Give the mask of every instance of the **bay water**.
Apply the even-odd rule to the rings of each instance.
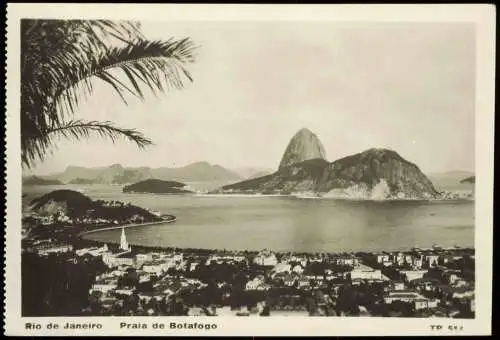
[[[121,186],[105,185],[73,186],[72,185],[28,187],[23,189],[23,202],[56,189],[66,189],[77,190],[94,199],[115,200],[132,203],[141,207],[176,216],[177,222],[126,229],[127,240],[132,244],[151,246],[238,250],[254,250],[269,249],[277,251],[322,252],[405,250],[415,247],[427,248],[436,245],[443,247],[474,247],[474,201],[362,201],[323,199],[311,199],[294,197],[182,195],[133,194],[121,192]],[[99,241],[114,243],[119,242],[121,229],[88,234],[86,238]]]

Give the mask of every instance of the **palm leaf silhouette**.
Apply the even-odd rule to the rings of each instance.
[[[23,19],[21,23],[21,134],[22,162],[24,166],[30,167],[38,160],[43,160],[47,152],[55,147],[54,136],[80,139],[89,137],[96,134],[110,139],[114,142],[120,135],[142,147],[152,143],[144,135],[132,129],[122,129],[109,122],[81,121],[72,119],[82,102],[93,94],[96,82],[101,81],[111,87],[127,105],[127,96],[144,99],[144,90],[147,89],[156,95],[171,89],[182,89],[185,83],[194,81],[185,66],[195,60],[194,52],[196,47],[189,38],[160,41],[146,40],[141,33],[139,23],[127,21],[85,20],[31,20]]]

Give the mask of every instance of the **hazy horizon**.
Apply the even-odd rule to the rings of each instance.
[[[72,166],[76,167],[91,168],[106,168],[118,164],[125,168],[140,168],[144,167],[149,168],[180,168],[197,163],[207,163],[213,166],[219,166],[223,167],[228,170],[233,171],[248,169],[253,169],[257,171],[277,171],[277,167],[273,168],[269,167],[247,166],[233,168],[227,167],[222,164],[211,163],[203,160],[199,160],[201,161],[196,161],[185,164],[170,167],[166,166],[158,166],[136,165],[132,165],[120,163],[112,162],[108,164],[103,165],[91,166],[68,164],[67,166],[56,171],[43,173],[31,170],[23,170],[23,176],[29,176],[33,175],[40,176],[52,175],[64,172],[67,168]],[[454,173],[459,172],[466,172],[475,173],[475,169],[452,169],[440,171],[436,171],[426,172],[421,169],[424,173],[428,175],[439,174]],[[332,162],[336,160],[326,160]]]
[[[318,136],[325,148],[327,159],[331,161],[375,147],[392,149],[427,173],[454,171],[474,171],[475,67],[475,28],[471,23],[422,23],[234,22],[213,22],[143,23],[143,31],[148,38],[191,37],[199,46],[196,63],[188,66],[195,81],[180,91],[172,91],[157,98],[151,95],[143,102],[130,99],[128,107],[105,85],[96,83],[94,95],[82,104],[76,119],[109,120],[122,127],[137,129],[153,140],[154,145],[142,150],[125,141],[113,142],[96,138],[76,143],[64,140],[45,161],[26,173],[43,174],[62,172],[68,166],[102,167],[118,163],[126,167],[180,167],[195,162],[204,161],[231,169],[250,167],[276,169],[290,138],[301,128],[308,128]]]

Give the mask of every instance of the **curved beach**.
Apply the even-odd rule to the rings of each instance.
[[[158,221],[132,224],[115,226],[111,227],[107,227],[89,230],[82,232],[78,234],[79,238],[89,234],[106,231],[118,229],[127,228],[141,227],[161,224],[168,223],[172,223],[176,221],[177,220],[176,216],[170,215],[166,215],[162,220]]]

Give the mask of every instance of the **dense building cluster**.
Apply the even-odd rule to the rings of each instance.
[[[404,252],[317,254],[277,253],[267,250],[256,252],[207,251],[199,250],[155,250],[131,247],[127,242],[123,228],[119,246],[100,246],[75,248],[70,245],[43,242],[33,245],[28,250],[42,257],[56,256],[76,263],[90,259],[103,264],[94,274],[88,289],[88,304],[81,312],[92,315],[261,315],[358,316],[455,317],[460,318],[474,318],[474,251],[470,249],[414,249]]]

